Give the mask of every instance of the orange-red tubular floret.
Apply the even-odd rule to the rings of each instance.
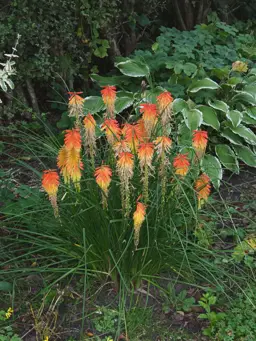
[[[81,147],[81,137],[80,133],[78,129],[73,129],[71,130],[66,130],[66,132],[64,140],[65,145],[67,149],[67,150],[71,150],[73,147],[76,151],[80,151]]]
[[[211,187],[210,182],[210,178],[204,173],[199,176],[199,177],[195,182],[195,189],[197,193],[198,201],[199,209],[203,203],[206,202],[210,194]]]
[[[89,112],[85,117],[83,121],[84,125],[84,126],[86,130],[87,131],[91,133],[94,133],[95,132],[96,122],[93,116],[92,116]]]
[[[188,155],[186,154],[179,154],[174,158],[173,162],[173,166],[175,169],[175,174],[185,177],[189,170],[190,163],[188,159]]]
[[[59,177],[58,173],[54,170],[46,170],[43,172],[42,181],[42,186],[49,196],[56,196],[58,190],[59,184]]]
[[[195,150],[196,154],[199,159],[201,159],[206,150],[208,139],[208,135],[207,131],[194,130],[193,133],[193,135],[192,144]]]
[[[111,180],[112,175],[112,171],[110,167],[106,165],[99,166],[101,167],[96,168],[94,175],[96,179],[96,182],[103,192],[107,193]]]
[[[114,119],[105,119],[102,125],[102,130],[105,131],[107,139],[110,145],[112,145],[116,142],[120,140],[121,134],[121,129],[120,129],[118,121]]]

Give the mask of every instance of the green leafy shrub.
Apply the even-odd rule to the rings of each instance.
[[[227,307],[225,315],[225,318],[217,322],[215,326],[215,330],[216,340],[223,341],[250,341],[255,339],[256,327],[256,308],[254,303],[255,301],[255,289],[251,289],[253,290],[248,290],[243,294],[238,295],[238,297],[232,300],[232,301]]]

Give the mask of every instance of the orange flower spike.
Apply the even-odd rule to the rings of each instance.
[[[174,158],[173,163],[173,165],[175,169],[175,174],[185,177],[187,174],[189,170],[190,162],[189,162],[187,154],[179,154]]]
[[[58,217],[59,213],[58,215],[57,195],[59,184],[59,177],[58,173],[54,170],[47,170],[43,172],[42,182],[42,186],[43,188],[49,196],[49,199],[53,208],[55,217]]]
[[[73,129],[71,130],[66,130],[65,138],[64,139],[65,145],[67,149],[67,150],[71,150],[73,148],[78,152],[80,152],[81,148],[81,137],[80,133],[78,129]]]
[[[63,146],[59,151],[59,153],[57,159],[57,165],[60,170],[60,171],[64,178],[64,183],[66,184],[70,182],[70,177],[67,170],[67,164],[68,152],[65,146]]]
[[[196,155],[199,160],[202,158],[205,152],[207,145],[208,139],[208,135],[207,131],[203,131],[195,130],[194,129],[193,134],[192,144],[195,150]]]
[[[78,119],[79,117],[83,115],[83,107],[85,99],[78,95],[82,94],[82,92],[68,92],[69,96],[70,94],[68,107],[69,109],[69,116],[72,117],[76,117],[78,121]]]
[[[195,183],[195,189],[197,193],[198,201],[198,208],[200,209],[205,202],[207,201],[210,194],[211,188],[210,182],[210,178],[204,173],[199,176]]]
[[[173,101],[173,98],[170,92],[166,91],[162,92],[157,98],[157,102],[160,113],[160,114],[168,108],[169,108]]]
[[[159,112],[161,119],[163,130],[166,131],[166,125],[170,122],[172,111],[172,106],[173,98],[171,94],[167,91],[166,91],[162,93],[157,97],[157,103]]]
[[[103,207],[107,208],[107,199],[109,186],[111,182],[112,172],[111,168],[110,167],[106,165],[99,166],[101,167],[96,168],[94,175],[96,179],[96,182],[98,185],[102,190],[104,194],[103,195]]]
[[[145,219],[146,211],[146,206],[142,203],[137,201],[137,204],[136,209],[133,215],[134,227],[134,240],[135,248],[137,249],[139,243],[139,239],[140,231],[142,225]]]
[[[139,124],[130,124],[126,123],[123,128],[122,130],[122,134],[124,135],[125,140],[129,146],[132,152],[134,153],[137,151],[139,143],[143,140],[143,133]]]
[[[164,154],[169,152],[170,150],[172,145],[172,141],[169,137],[165,136],[160,136],[159,138],[158,136],[154,142],[156,149],[158,155],[160,156]]]
[[[152,168],[152,160],[154,152],[154,144],[149,142],[147,143],[143,143],[139,145],[138,150],[138,157],[140,162],[140,166],[142,170],[145,166],[148,166],[150,168]]]
[[[109,117],[114,118],[114,106],[116,98],[116,87],[114,86],[105,86],[101,92],[103,101],[107,108],[107,111],[109,115]]]
[[[133,158],[134,158],[132,153],[126,152],[121,152],[119,155],[119,157],[117,163],[117,167],[118,171],[121,176],[120,176],[124,181],[126,177],[129,180],[133,175],[133,170],[134,162]]]
[[[112,147],[114,143],[120,140],[121,134],[121,130],[119,126],[118,121],[114,119],[105,119],[104,123],[102,125],[102,130],[105,131],[108,142]]]
[[[85,117],[83,121],[85,129],[88,133],[92,135],[92,134],[96,134],[95,133],[96,122],[93,116],[89,113],[85,116]]]
[[[144,103],[146,104],[142,104],[141,107],[140,111],[143,115],[142,116],[143,122],[144,120],[145,127],[148,137],[150,137],[153,130],[157,122],[157,108],[156,104]]]
[[[129,146],[127,142],[124,140],[120,140],[116,142],[113,145],[113,149],[115,153],[116,157],[121,153],[125,152],[129,152],[131,151]]]

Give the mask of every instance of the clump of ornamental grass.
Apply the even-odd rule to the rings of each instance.
[[[49,140],[55,147],[49,149],[55,161],[49,157],[50,170],[46,167],[47,159],[41,160],[39,156],[40,166],[44,165],[41,188],[48,195],[45,198],[41,190],[32,210],[19,215],[13,213],[9,219],[15,221],[15,232],[22,236],[19,241],[30,243],[38,254],[47,250],[50,261],[45,265],[48,271],[57,264],[69,273],[90,274],[96,276],[110,277],[118,288],[121,282],[127,289],[131,285],[138,286],[142,279],[149,279],[165,271],[171,272],[184,281],[193,283],[199,278],[208,278],[210,283],[215,283],[219,270],[209,259],[213,256],[212,252],[199,246],[195,242],[194,232],[200,224],[200,211],[206,206],[211,190],[210,177],[202,171],[201,166],[207,146],[207,131],[194,130],[192,148],[180,145],[172,132],[168,134],[172,125],[172,96],[166,91],[158,97],[157,104],[142,102],[135,110],[139,113],[137,121],[124,121],[115,115],[115,107],[116,91],[115,87],[105,87],[102,91],[103,101],[107,107],[100,124],[97,117],[87,112],[81,114],[81,100],[77,93],[71,96],[69,106],[70,114],[76,118],[74,127],[64,132],[64,142],[57,152],[58,143],[52,134]],[[17,230],[17,220],[21,228]],[[45,148],[46,144],[38,144]]]

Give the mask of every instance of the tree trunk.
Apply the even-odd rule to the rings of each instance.
[[[35,91],[33,86],[31,80],[27,79],[26,82],[28,91],[31,101],[32,107],[35,113],[39,115],[40,115],[40,112],[38,102],[37,100]]]

